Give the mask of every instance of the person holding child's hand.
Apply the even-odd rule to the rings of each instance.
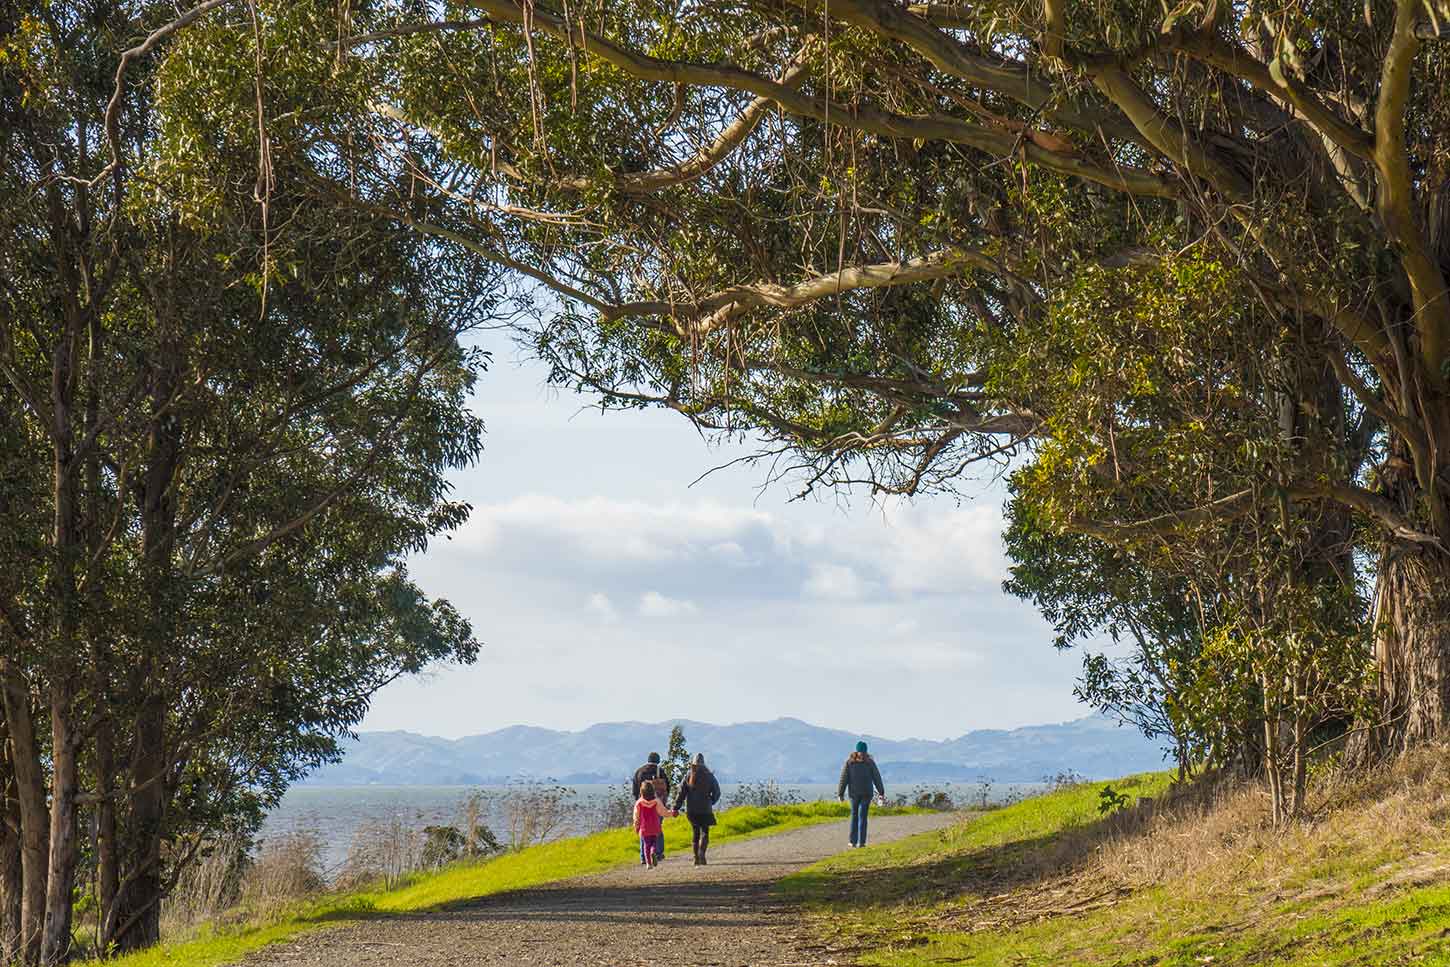
[[[691,824],[696,866],[706,865],[706,850],[708,846],[710,827],[717,822],[712,809],[720,798],[721,792],[719,784],[712,772],[706,768],[702,754],[697,753],[676,796],[674,813],[678,816],[680,805],[686,805],[686,814]]]

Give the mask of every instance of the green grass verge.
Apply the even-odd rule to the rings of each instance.
[[[328,924],[415,912],[602,871],[638,862],[638,839],[631,830],[621,829],[555,841],[502,855],[483,862],[457,865],[433,874],[419,876],[395,890],[334,895],[298,909],[268,924],[201,929],[195,936],[109,962],[116,967],[216,967],[236,961],[252,951]],[[769,807],[738,807],[718,813],[719,823],[712,831],[712,845],[848,818],[849,806],[834,801]],[[664,821],[667,848],[677,849],[690,838],[688,823],[683,817]]]
[[[1391,967],[1395,965],[1450,965],[1450,883],[1404,881],[1407,866],[1418,861],[1431,869],[1450,856],[1450,841],[1420,843],[1414,856],[1353,848],[1291,860],[1295,868],[1238,856],[1243,868],[1232,889],[1215,889],[1189,878],[1135,892],[1099,910],[1053,912],[1066,870],[1044,868],[1045,888],[1031,870],[1073,831],[1090,832],[1097,820],[1098,785],[1046,795],[977,817],[948,829],[832,858],[785,879],[781,889],[812,907],[821,932],[864,965],[895,967],[956,964],[978,967],[1203,967]],[[1167,786],[1167,774],[1153,774],[1113,783],[1132,797],[1155,795]]]

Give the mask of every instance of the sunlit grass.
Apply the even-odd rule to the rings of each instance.
[[[1450,834],[1443,825],[1450,799],[1450,767],[1411,762],[1391,778],[1368,781],[1359,792],[1336,788],[1315,820],[1286,831],[1268,827],[1256,788],[1115,825],[1102,822],[1097,810],[1101,784],[1085,785],[996,810],[941,831],[831,858],[786,879],[782,889],[807,904],[821,937],[851,955],[841,961],[890,967],[960,964],[975,967],[1335,967],[1450,966]],[[1161,795],[1169,783],[1165,773],[1112,783],[1132,797]]]
[[[630,829],[619,829],[559,840],[504,854],[485,861],[459,864],[432,874],[418,876],[394,890],[338,894],[301,906],[264,924],[247,924],[229,928],[204,928],[193,937],[109,962],[117,967],[207,967],[232,963],[254,950],[328,924],[430,909],[616,868],[638,862],[638,839]],[[847,818],[850,807],[839,802],[819,802],[797,805],[765,807],[738,807],[719,813],[719,823],[712,832],[712,844],[739,840]],[[687,846],[691,833],[684,817],[664,821],[667,850]]]

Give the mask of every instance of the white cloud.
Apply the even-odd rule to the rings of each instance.
[[[885,650],[895,664],[912,669],[928,671],[949,671],[975,667],[983,663],[983,656],[978,652],[962,645],[935,640],[888,645]]]
[[[640,616],[652,618],[671,618],[695,614],[698,610],[695,604],[687,600],[672,598],[652,590],[644,593],[640,598],[639,610]]]
[[[879,548],[881,569],[890,588],[899,593],[956,593],[974,591],[998,592],[1007,568],[1001,537],[1004,524],[1000,508],[983,503],[949,509],[897,503],[885,509],[884,547]]]
[[[807,596],[840,600],[855,600],[860,598],[866,593],[866,584],[852,567],[838,564],[813,564],[809,576],[802,585],[802,590]]]
[[[727,564],[735,566],[743,566],[752,563],[743,547],[737,541],[725,541],[710,546],[708,549],[710,553]]]
[[[573,499],[529,493],[504,502],[478,506],[456,538],[463,546],[491,555],[512,555],[538,544],[563,545],[571,556],[606,562],[660,563],[691,557],[705,549],[744,557],[747,541],[774,543],[783,523],[766,512],[712,502],[652,504],[594,496]]]
[[[596,592],[589,595],[587,603],[588,610],[606,622],[613,623],[617,621],[619,616],[614,606],[608,596],[601,592]]]

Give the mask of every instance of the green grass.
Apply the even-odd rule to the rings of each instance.
[[[1098,809],[1100,785],[1084,785],[1027,799],[1009,806],[976,815],[942,830],[925,833],[886,844],[841,854],[787,877],[780,886],[787,895],[807,903],[852,910],[869,919],[874,910],[892,918],[883,908],[909,899],[914,906],[957,892],[962,883],[999,868],[1008,867],[1023,854],[1041,848],[1068,830],[1090,827],[1101,820]],[[1113,786],[1133,800],[1162,793],[1169,786],[1169,773],[1152,773],[1114,781]]]
[[[117,967],[215,967],[233,962],[259,948],[293,938],[309,930],[334,923],[416,912],[638,863],[638,838],[631,830],[623,829],[564,839],[505,854],[480,863],[460,864],[433,874],[420,876],[396,889],[331,896],[296,909],[270,923],[201,929],[195,936],[109,962]],[[789,806],[732,808],[719,814],[719,823],[712,831],[712,844],[745,839],[847,818],[850,807],[834,801]],[[665,820],[666,848],[678,849],[689,840],[689,825],[684,818]]]
[[[824,939],[859,964],[893,967],[958,964],[976,967],[1248,967],[1391,967],[1395,965],[1450,965],[1450,886],[1437,871],[1450,868],[1450,836],[1400,846],[1319,832],[1313,851],[1228,852],[1223,860],[1231,874],[1202,880],[1188,874],[1159,886],[1109,894],[1105,906],[1077,902],[1102,894],[1106,881],[1081,862],[1096,842],[1098,785],[1049,794],[974,818],[945,830],[835,857],[788,877],[781,889],[807,904]],[[1157,795],[1168,783],[1163,773],[1113,783],[1132,797]],[[1417,865],[1430,872],[1397,886],[1390,878]]]

